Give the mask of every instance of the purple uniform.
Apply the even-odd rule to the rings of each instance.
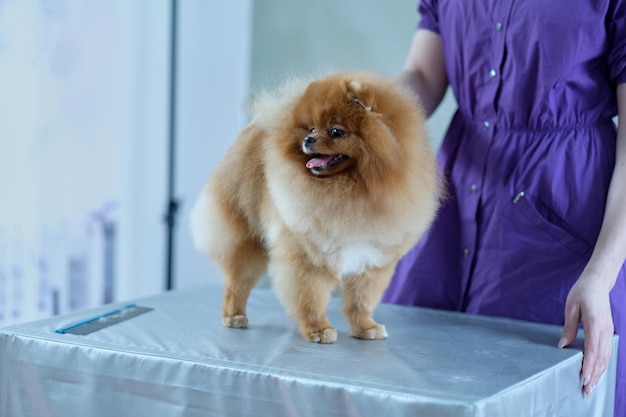
[[[566,296],[590,258],[601,225],[616,152],[616,130],[612,119],[617,113],[616,84],[626,82],[626,0],[422,0],[420,27],[441,35],[448,77],[459,106],[438,155],[448,183],[448,196],[433,226],[418,245],[402,259],[383,301],[509,317],[563,325]],[[616,416],[626,416],[626,270],[623,266],[611,295],[615,331],[623,336],[619,347]]]

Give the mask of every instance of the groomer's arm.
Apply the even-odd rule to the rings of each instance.
[[[559,347],[567,345],[573,341],[576,336],[579,322],[583,323],[585,334],[583,364],[581,374],[584,392],[590,395],[598,381],[607,368],[611,356],[614,327],[612,319],[609,294],[615,284],[618,273],[626,258],[626,217],[625,213],[626,201],[626,84],[620,84],[617,88],[618,110],[619,120],[617,138],[616,163],[611,180],[604,217],[600,233],[590,260],[568,295],[565,313],[565,324]]]
[[[409,86],[420,99],[427,117],[431,115],[441,102],[444,96],[448,86],[448,80],[445,68],[441,37],[437,34],[431,31],[423,29],[418,29],[414,34],[411,45],[405,64],[401,73],[398,77],[402,82]]]

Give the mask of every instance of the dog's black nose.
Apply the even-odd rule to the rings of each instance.
[[[304,139],[304,143],[308,145],[312,144],[316,142],[316,138],[315,138],[311,136],[306,136]]]

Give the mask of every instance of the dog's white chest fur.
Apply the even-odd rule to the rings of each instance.
[[[366,269],[370,268],[383,267],[391,261],[390,257],[381,248],[381,242],[374,242],[365,238],[359,241],[345,242],[340,243],[335,239],[329,239],[338,243],[330,245],[325,238],[318,242],[314,239],[310,242],[318,249],[325,259],[323,263],[333,271],[339,279],[343,280],[363,273]],[[264,240],[271,246],[275,246],[277,242],[281,237],[281,230],[284,226],[279,222],[271,222],[266,226]]]
[[[317,259],[313,263],[319,266],[323,265],[331,269],[339,279],[346,279],[363,273],[369,268],[383,267],[393,260],[388,253],[388,249],[398,244],[404,235],[405,231],[392,229],[382,231],[378,230],[375,234],[361,231],[357,232],[339,222],[324,225],[324,229],[313,228],[306,222],[302,222],[302,213],[306,213],[311,208],[303,200],[292,196],[293,183],[282,183],[288,176],[279,177],[272,177],[269,187],[273,202],[276,208],[276,215],[265,226],[264,239],[272,247],[281,239],[281,233],[282,229],[292,231],[301,238],[308,240],[308,244],[315,248],[313,257]]]
[[[345,246],[339,249],[336,261],[335,270],[340,279],[345,279],[351,276],[362,274],[367,268],[374,267],[381,267],[388,263],[389,259],[381,250],[371,243],[364,242],[362,243],[356,243]]]

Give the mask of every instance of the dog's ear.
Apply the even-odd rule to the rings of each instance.
[[[352,79],[354,80],[348,80],[346,86],[348,94],[353,101],[368,111],[373,111],[373,99],[372,92],[368,89],[366,85],[360,81]]]

